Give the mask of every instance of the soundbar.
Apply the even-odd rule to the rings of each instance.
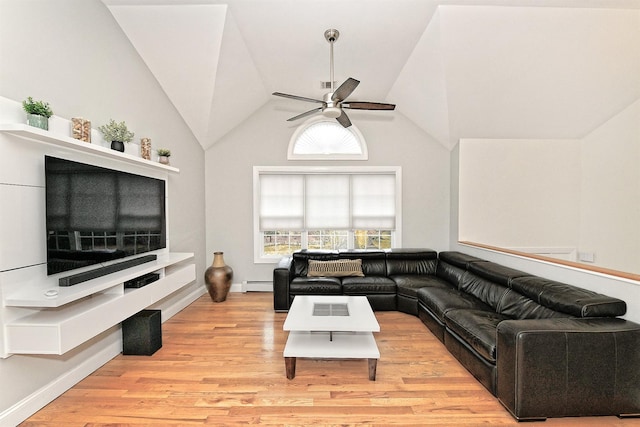
[[[72,286],[86,281],[100,277],[132,267],[156,260],[158,255],[152,254],[136,258],[109,265],[85,272],[69,276],[63,277],[59,279],[59,286],[64,287]]]

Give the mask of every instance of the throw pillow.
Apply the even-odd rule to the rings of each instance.
[[[362,270],[362,259],[345,259],[343,260],[320,261],[312,260],[308,260],[308,272],[307,277],[338,277],[357,276],[361,277],[365,275]]]

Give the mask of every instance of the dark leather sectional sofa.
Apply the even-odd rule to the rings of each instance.
[[[620,318],[626,311],[626,303],[621,300],[536,276],[458,252],[437,252],[427,249],[392,249],[385,251],[351,251],[339,252],[301,251],[281,260],[273,272],[275,311],[287,311],[295,295],[367,295],[373,310],[397,310],[417,316],[460,362],[519,420],[544,419],[548,417],[612,415],[624,416],[640,416],[640,325]],[[363,277],[307,277],[308,260],[335,260],[344,258],[362,260]]]

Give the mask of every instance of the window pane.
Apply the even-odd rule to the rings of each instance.
[[[391,231],[387,230],[354,230],[354,249],[387,249],[391,248]]]
[[[301,232],[295,231],[265,231],[263,234],[263,251],[264,255],[287,255],[297,250],[301,250]]]
[[[308,249],[322,249],[329,250],[348,249],[348,232],[345,230],[314,230],[308,232]]]

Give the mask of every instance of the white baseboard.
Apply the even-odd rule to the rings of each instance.
[[[122,345],[121,338],[91,356],[81,363],[38,390],[0,413],[0,426],[16,426],[55,399],[120,353],[122,350]]]
[[[244,289],[242,284],[240,283],[233,283],[229,291],[232,292],[245,292],[245,289]]]
[[[242,281],[242,287],[245,292],[273,292],[273,282],[269,280],[270,281],[258,280],[252,280],[250,281]]]

